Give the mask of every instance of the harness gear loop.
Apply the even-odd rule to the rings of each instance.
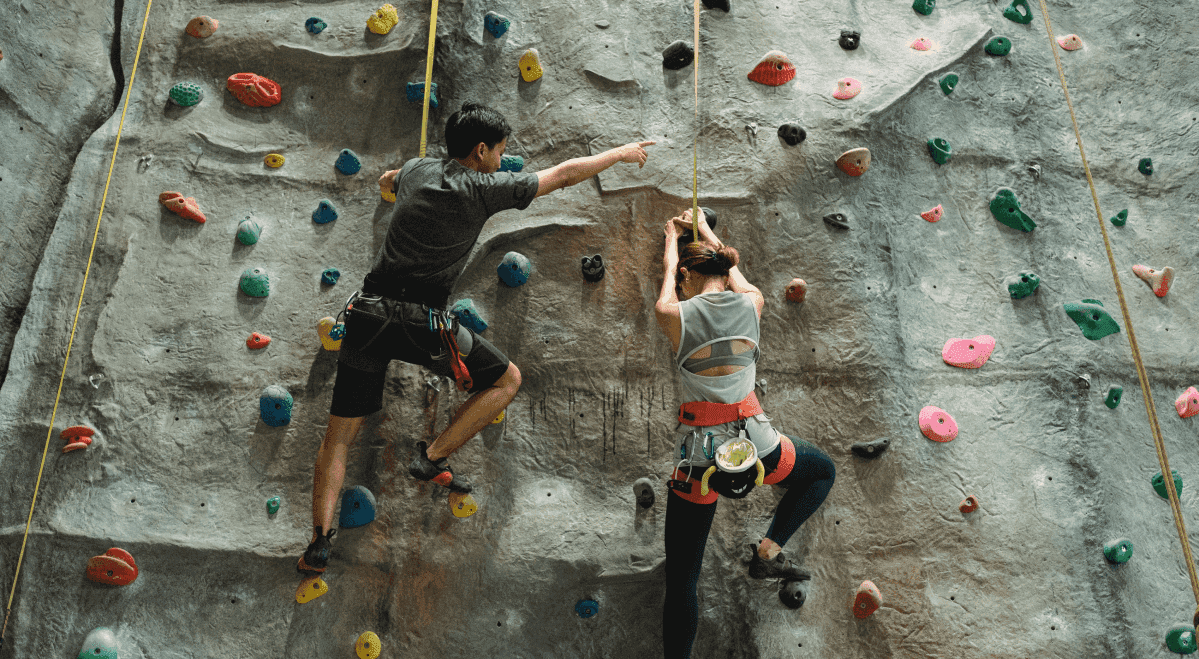
[[[464,363],[459,352],[456,336],[458,324],[457,319],[444,311],[429,309],[430,329],[436,324],[436,331],[439,331],[443,343],[449,355],[451,369],[454,375],[457,388],[464,392],[469,391],[474,385],[468,369]]]
[[[714,426],[743,420],[764,412],[754,392],[751,391],[747,397],[738,403],[728,404],[699,401],[687,402],[680,405],[679,416],[679,422],[691,426],[702,427]]]

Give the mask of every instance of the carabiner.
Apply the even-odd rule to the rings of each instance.
[[[711,460],[715,458],[716,452],[714,442],[713,433],[708,432],[701,443],[701,448],[706,459]]]

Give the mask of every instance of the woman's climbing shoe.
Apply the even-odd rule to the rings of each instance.
[[[756,545],[748,544],[751,555],[750,560],[745,562],[748,567],[749,577],[756,579],[776,578],[799,581],[810,580],[811,576],[808,572],[800,568],[792,561],[787,560],[781,552],[772,560],[762,559],[758,553]]]
[[[409,467],[409,473],[415,478],[426,481],[431,481],[443,486],[455,492],[468,493],[472,492],[472,488],[469,482],[463,476],[454,474],[452,469],[446,462],[446,458],[442,458],[436,461],[431,460],[427,455],[428,445],[423,441],[417,443],[418,455]]]
[[[332,529],[325,535],[320,534],[322,530],[318,526],[316,539],[311,543],[297,563],[297,571],[302,573],[313,574],[323,573],[326,569],[331,550],[331,538],[336,534],[336,529]]]

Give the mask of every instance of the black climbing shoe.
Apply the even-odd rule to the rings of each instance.
[[[316,539],[311,543],[297,563],[297,571],[308,574],[320,574],[326,570],[331,551],[331,538],[336,534],[336,529],[332,529],[325,535],[321,535],[321,530],[318,526]]]
[[[414,478],[439,484],[455,492],[466,493],[472,492],[472,488],[469,482],[463,476],[454,474],[452,469],[446,462],[446,457],[435,461],[430,460],[427,454],[428,445],[423,441],[417,443],[418,453],[416,459],[409,465],[409,472]]]
[[[748,566],[749,576],[756,579],[776,578],[799,581],[810,580],[811,576],[808,572],[800,568],[792,561],[786,560],[782,552],[772,560],[761,559],[754,544],[748,544],[751,554],[750,560],[745,562]]]

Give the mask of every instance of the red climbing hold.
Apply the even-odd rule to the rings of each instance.
[[[1135,265],[1132,267],[1134,274],[1149,284],[1157,297],[1164,297],[1168,292],[1173,279],[1174,273],[1173,269],[1168,266],[1159,270],[1143,265]]]
[[[943,348],[942,355],[943,359],[947,364],[962,368],[979,368],[987,362],[995,347],[995,338],[988,335],[980,335],[970,339],[962,339],[952,338],[947,341]]]
[[[767,53],[747,76],[749,80],[768,86],[780,86],[794,79],[797,70],[782,51],[772,50]]]
[[[194,197],[189,197],[185,198],[180,192],[167,191],[160,194],[159,201],[170,210],[187,219],[190,219],[202,223],[206,222],[206,217],[199,209],[198,203]]]
[[[1192,386],[1176,399],[1175,404],[1177,412],[1181,418],[1188,418],[1199,414],[1199,390]]]
[[[219,28],[219,21],[206,16],[198,16],[190,20],[185,29],[188,35],[198,38],[205,38],[212,35]]]
[[[60,438],[69,441],[81,441],[85,438],[89,444],[96,431],[88,426],[78,425],[69,427],[64,430],[60,433]]]
[[[247,338],[246,343],[247,347],[251,349],[261,349],[267,347],[271,341],[271,337],[258,332],[254,332]]]
[[[918,420],[921,431],[930,440],[943,443],[953,441],[958,433],[958,428],[953,417],[939,407],[931,406],[926,406],[920,412]]]
[[[976,511],[981,506],[976,495],[970,494],[964,500],[960,502],[958,508],[961,513],[970,513]]]
[[[125,550],[118,548],[111,548],[103,554],[93,557],[88,562],[86,574],[89,579],[104,584],[120,586],[132,583],[138,577],[138,569],[132,556]]]
[[[931,223],[934,223],[938,221],[942,218],[944,210],[942,205],[938,204],[937,206],[920,214],[921,217]]]
[[[872,581],[866,580],[857,589],[853,606],[853,610],[855,617],[862,619],[866,618],[876,611],[882,605],[882,595],[878,588]]]
[[[240,102],[253,107],[269,107],[281,102],[281,88],[279,84],[265,77],[252,73],[237,73],[230,76],[227,80],[227,88]]]
[[[786,299],[792,302],[801,303],[805,301],[807,289],[807,283],[802,279],[796,278],[791,281],[786,288]]]
[[[836,161],[837,167],[850,176],[857,177],[863,175],[870,168],[871,160],[871,155],[870,150],[864,147],[852,149],[841,154]]]

